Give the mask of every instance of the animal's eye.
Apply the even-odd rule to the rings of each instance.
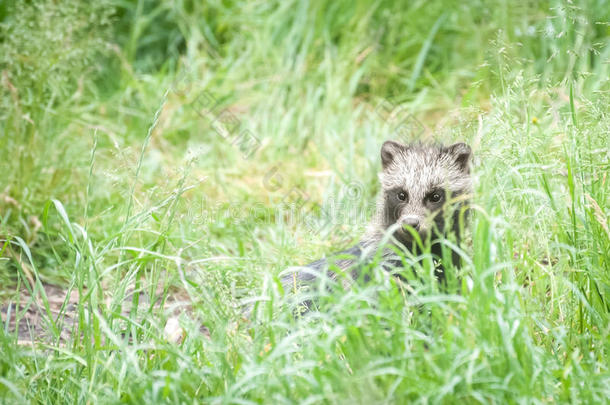
[[[438,192],[433,192],[428,197],[430,202],[435,203],[439,203],[443,198],[443,197],[442,193]]]
[[[407,199],[407,195],[404,191],[400,191],[397,195],[397,198],[401,201],[405,201]]]

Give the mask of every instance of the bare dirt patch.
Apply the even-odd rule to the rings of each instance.
[[[30,345],[35,343],[66,344],[78,329],[79,315],[79,292],[75,289],[68,293],[68,289],[49,284],[42,284],[47,300],[42,300],[43,293],[34,289],[34,296],[26,289],[16,291],[12,298],[2,303],[0,307],[0,315],[5,333],[16,337],[19,344]],[[161,300],[161,294],[155,296],[152,305],[155,311],[169,311],[171,321],[167,324],[174,324],[177,316],[184,312],[191,312],[192,308],[187,298],[178,293]],[[133,289],[126,295],[116,312],[120,311],[121,318],[126,319],[130,317],[132,310]],[[145,311],[151,308],[151,297],[142,291],[138,298],[138,311]],[[111,298],[106,298],[104,305],[110,306]],[[206,333],[205,326],[201,332]],[[173,330],[173,335],[177,334]]]

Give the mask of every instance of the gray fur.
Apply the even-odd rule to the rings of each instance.
[[[422,240],[437,234],[446,234],[445,221],[448,216],[453,218],[453,229],[459,241],[459,229],[458,224],[459,208],[465,204],[472,188],[470,165],[472,153],[468,145],[459,143],[446,147],[441,145],[419,144],[404,145],[391,141],[386,141],[381,148],[382,171],[379,176],[382,191],[378,198],[376,212],[360,242],[356,246],[326,258],[321,259],[301,268],[291,268],[283,272],[281,280],[285,291],[313,282],[324,273],[332,280],[337,279],[337,274],[329,269],[333,263],[335,268],[351,272],[343,280],[354,280],[359,276],[357,264],[371,258],[376,252],[389,228],[396,229],[392,235],[400,248],[412,250],[414,246],[412,232],[417,232]],[[402,262],[393,254],[391,249],[385,249],[382,256],[385,260],[384,267],[400,266]],[[440,246],[432,245],[432,253],[440,256]],[[453,261],[456,266],[459,259],[454,254]],[[435,203],[437,197],[441,197],[441,202]],[[438,276],[443,276],[442,269]],[[444,210],[450,210],[449,215]]]

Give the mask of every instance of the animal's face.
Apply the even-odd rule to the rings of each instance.
[[[412,241],[412,231],[417,232],[423,240],[434,230],[444,234],[444,218],[443,211],[457,196],[470,192],[471,180],[469,172],[469,164],[471,156],[471,148],[466,144],[458,143],[448,147],[425,145],[404,145],[387,140],[382,147],[381,154],[383,170],[380,177],[383,193],[383,224],[386,229],[396,223],[401,225],[395,234],[396,238],[404,243]]]

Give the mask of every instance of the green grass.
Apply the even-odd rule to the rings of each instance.
[[[95,6],[74,1],[10,1],[0,6],[0,307],[22,301],[40,309],[46,337],[40,344],[23,345],[5,321],[0,327],[0,403],[557,403],[605,403],[610,396],[610,82],[610,6],[604,1],[353,2],[343,1],[201,2],[104,1]],[[467,240],[460,248],[466,265],[451,272],[448,290],[439,289],[430,276],[429,262],[418,266],[422,279],[405,286],[372,265],[372,282],[333,292],[318,289],[320,311],[294,318],[294,299],[280,290],[277,275],[288,266],[306,263],[357,241],[370,217],[378,188],[379,148],[385,139],[466,141],[474,147],[476,190]],[[61,336],[68,304],[56,315],[43,288],[51,284],[80,294],[69,339]],[[214,121],[223,110],[233,135],[248,130],[259,142],[254,146],[220,134]],[[164,337],[166,321],[177,316],[185,337],[179,344]],[[240,304],[258,301],[252,319],[243,318]],[[409,130],[399,138],[395,130],[404,117]],[[133,290],[157,297],[151,303]],[[396,118],[382,104],[401,111]]]

